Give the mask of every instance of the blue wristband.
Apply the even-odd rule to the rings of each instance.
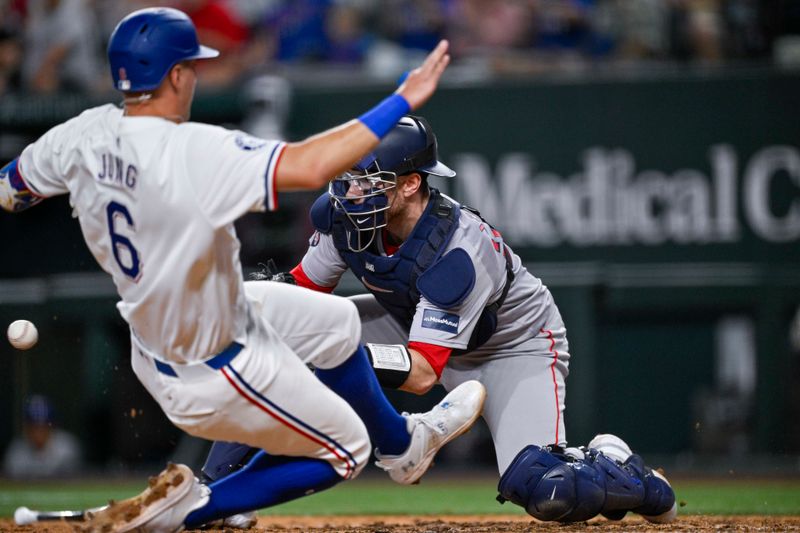
[[[383,138],[410,109],[410,105],[404,97],[396,93],[394,93],[379,103],[379,104],[357,118],[365,125],[379,138]]]

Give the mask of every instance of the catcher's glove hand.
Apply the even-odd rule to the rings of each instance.
[[[257,272],[253,272],[250,277],[254,280],[269,281],[285,283],[296,285],[296,281],[293,275],[289,272],[278,272],[277,267],[273,259],[269,259],[266,264],[263,263],[259,263],[261,270]]]

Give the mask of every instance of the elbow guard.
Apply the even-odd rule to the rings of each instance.
[[[30,189],[20,175],[18,169],[18,159],[14,159],[6,165],[0,170],[0,208],[10,212],[16,212],[24,210],[35,205],[41,201],[44,197],[39,196]]]

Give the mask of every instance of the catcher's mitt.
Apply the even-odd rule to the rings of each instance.
[[[266,264],[262,263],[258,263],[261,268],[260,271],[251,273],[251,279],[262,281],[269,281],[292,284],[292,285],[296,285],[296,281],[293,275],[289,272],[278,272],[276,264],[273,259],[269,259]]]

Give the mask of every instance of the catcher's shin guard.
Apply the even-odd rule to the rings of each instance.
[[[570,461],[568,457],[554,454],[547,448],[528,446],[520,452],[503,475],[498,486],[498,501],[508,500],[525,508],[527,512],[537,519],[547,521],[573,522],[587,520],[601,513],[613,516],[623,515],[629,510],[644,515],[660,515],[674,507],[674,495],[669,485],[644,465],[640,456],[634,454],[624,463],[620,463],[593,449],[588,450],[584,459]]]
[[[645,498],[641,505],[631,510],[641,515],[649,521],[656,523],[667,523],[675,519],[676,513],[676,504],[674,492],[670,484],[662,474],[645,466],[641,457],[634,454],[625,463],[629,468],[633,469],[642,481],[645,491]]]
[[[587,520],[600,512],[605,501],[605,485],[599,472],[586,463],[581,461],[570,463],[551,453],[548,448],[530,445],[519,452],[501,478],[498,487],[499,495],[497,499],[502,503],[510,501],[525,508],[530,515],[539,520],[569,522]]]
[[[634,455],[627,443],[617,436],[612,434],[598,434],[588,443],[587,448],[596,450],[626,467],[633,470],[637,476],[641,479],[645,489],[645,498],[644,503],[632,511],[640,514],[647,520],[654,523],[669,523],[677,517],[677,509],[673,490],[664,475],[645,466],[642,460],[638,455]],[[611,520],[621,520],[628,510],[602,511],[603,516]]]

